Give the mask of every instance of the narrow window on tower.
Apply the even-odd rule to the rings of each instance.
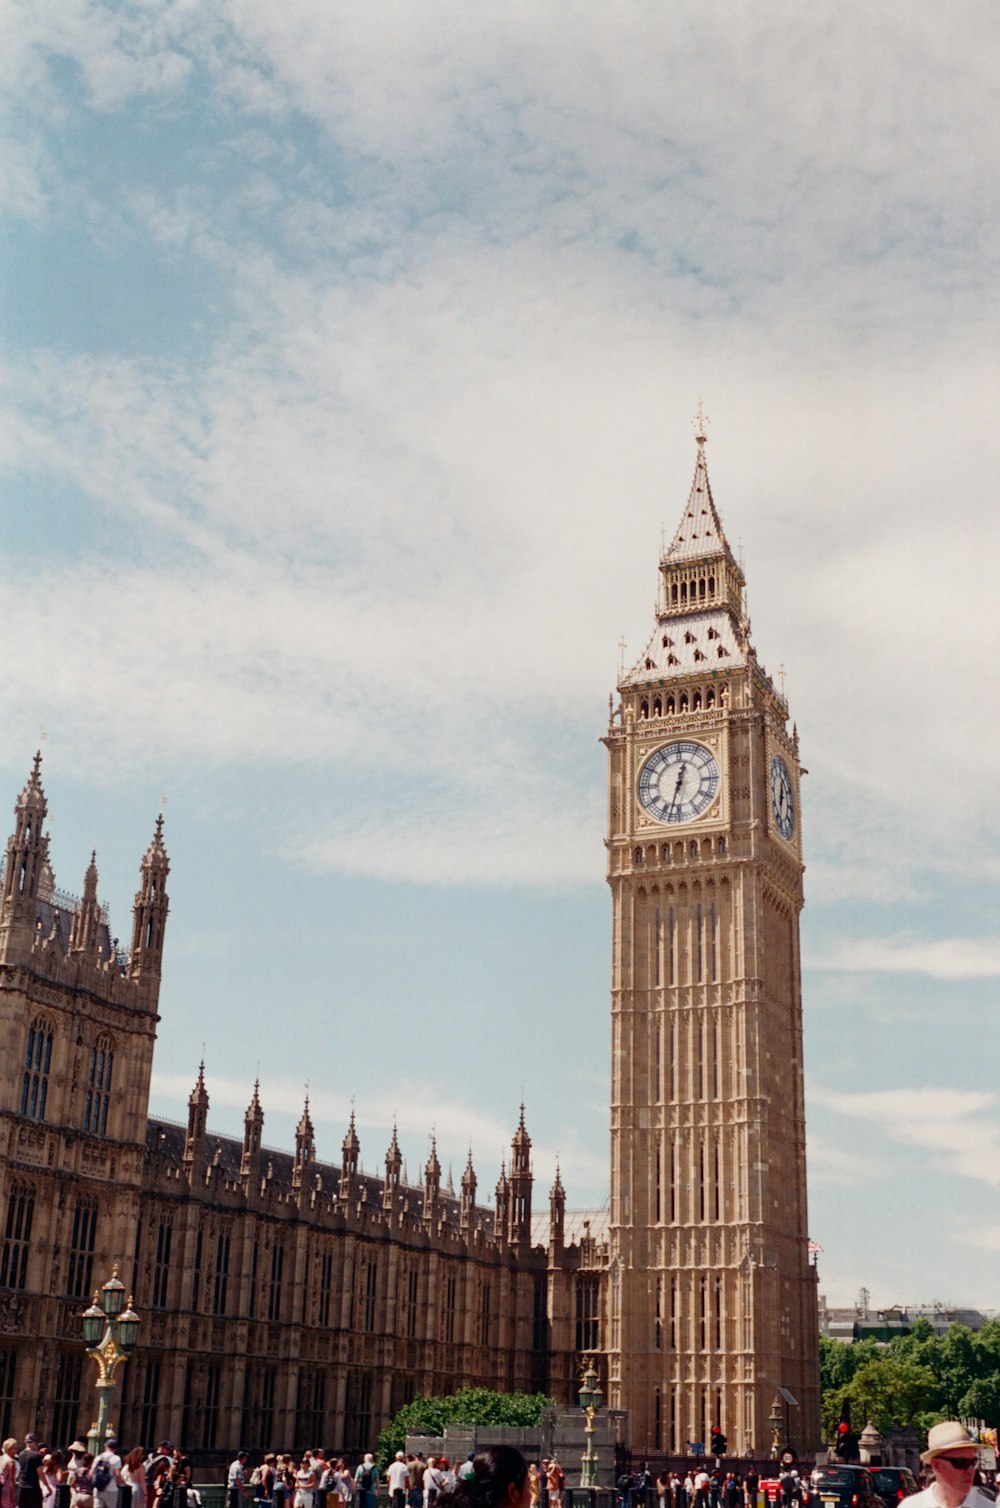
[[[213,1296],[213,1314],[220,1316],[226,1313],[227,1301],[231,1237],[228,1229],[220,1229],[217,1240]]]
[[[284,1252],[280,1239],[276,1237],[272,1249],[270,1279],[268,1291],[267,1313],[269,1321],[275,1321],[281,1318],[281,1306]]]
[[[192,1295],[192,1309],[197,1311],[201,1300],[203,1247],[203,1231],[200,1227],[196,1237]]]
[[[703,1352],[707,1347],[707,1278],[703,1275],[699,1281],[699,1347]]]
[[[662,1398],[661,1389],[657,1387],[654,1393],[654,1447],[657,1452],[662,1451]]]
[[[90,1051],[87,1087],[84,1103],[83,1130],[96,1135],[106,1134],[113,1064],[113,1045],[109,1038],[102,1038]]]
[[[669,1336],[670,1349],[675,1351],[677,1347],[678,1294],[678,1280],[674,1276],[671,1280],[670,1291]]]
[[[158,1309],[167,1308],[167,1287],[169,1275],[172,1234],[172,1223],[168,1218],[158,1221],[154,1263],[151,1307]]]
[[[84,1200],[76,1204],[70,1239],[66,1292],[70,1296],[76,1298],[86,1298],[90,1297],[96,1233],[97,1209],[96,1202]]]
[[[658,905],[655,910],[655,939],[654,944],[655,954],[654,977],[655,986],[659,987],[663,985],[662,968],[662,921],[660,908]]]
[[[716,1350],[722,1350],[722,1277],[716,1276],[715,1282],[714,1324],[715,1332],[714,1346]],[[719,1404],[719,1410],[721,1414],[721,1398]]]
[[[659,1224],[662,1219],[662,1196],[661,1173],[661,1151],[658,1144],[655,1155],[655,1223]]]
[[[670,1223],[676,1223],[677,1213],[676,1185],[677,1177],[677,1155],[675,1142],[671,1138],[670,1149],[670,1176],[669,1193]]]
[[[699,1194],[699,1218],[703,1223],[706,1217],[705,1180],[705,1149],[703,1140],[699,1146],[699,1167],[698,1172]]]
[[[670,1097],[671,1101],[676,1100],[677,1088],[677,1038],[678,1028],[676,1016],[672,1015],[670,1023],[670,1048],[669,1069]]]
[[[703,978],[703,914],[701,905],[699,903],[696,913],[696,933],[697,967],[696,978],[698,982],[702,982]]]
[[[20,1114],[29,1118],[43,1121],[45,1117],[48,1083],[53,1041],[53,1030],[43,1019],[39,1019],[29,1028],[22,1085]]]
[[[720,1073],[721,1069],[720,1062],[720,1028],[718,1020],[713,1023],[712,1032],[713,1041],[712,1056],[713,1088],[713,1097],[718,1099],[720,1095]]]
[[[712,982],[717,982],[718,978],[718,917],[716,904],[713,900],[710,909],[710,975]]]
[[[717,1141],[714,1153],[714,1182],[713,1186],[714,1208],[714,1217],[717,1222],[721,1219],[721,1166],[720,1149]]]
[[[697,1047],[698,1098],[704,1100],[705,1096],[705,1024],[703,1020],[698,1022],[695,1028]]]
[[[0,1253],[0,1287],[18,1290],[25,1288],[27,1259],[30,1245],[34,1208],[34,1193],[29,1186],[15,1182],[11,1185],[8,1197],[6,1221],[3,1243]]]
[[[322,1254],[320,1262],[318,1320],[319,1326],[326,1327],[330,1325],[330,1317],[331,1299],[333,1287],[333,1275],[334,1259],[332,1250],[326,1249]]]
[[[672,905],[668,911],[668,983],[672,986],[676,984],[676,919],[675,910]]]
[[[664,1281],[662,1275],[658,1275],[656,1279],[654,1335],[655,1350],[663,1350],[663,1297]]]
[[[670,1399],[670,1425],[669,1448],[673,1453],[679,1449],[678,1440],[678,1404],[677,1389],[672,1387]]]

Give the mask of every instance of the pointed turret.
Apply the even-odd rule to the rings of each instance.
[[[550,1222],[549,1249],[551,1258],[558,1256],[564,1250],[566,1195],[562,1184],[560,1167],[557,1161],[554,1182],[550,1191]]]
[[[470,1144],[466,1166],[461,1179],[460,1214],[460,1228],[467,1233],[472,1230],[474,1222],[474,1215],[477,1186],[477,1180],[473,1164],[472,1149]]]
[[[92,851],[91,860],[84,878],[82,899],[73,921],[70,939],[70,950],[79,953],[92,953],[96,951],[100,921],[100,909],[97,897],[98,875],[96,864],[96,851]]]
[[[533,1178],[531,1170],[531,1140],[526,1130],[523,1102],[520,1107],[519,1124],[512,1140],[512,1152],[510,1182],[509,1238],[513,1247],[526,1251],[530,1245],[532,1192]]]
[[[355,1113],[352,1106],[348,1130],[342,1144],[342,1162],[339,1195],[341,1202],[346,1204],[351,1202],[356,1186],[360,1149],[360,1145],[356,1130]]]
[[[140,887],[135,897],[133,933],[129,967],[130,978],[158,983],[160,976],[165,925],[168,909],[168,898],[165,887],[169,869],[169,861],[163,842],[163,817],[161,812],[156,820],[153,838],[140,866]]]
[[[259,1096],[259,1078],[254,1083],[253,1096],[245,1114],[243,1146],[241,1160],[241,1178],[247,1179],[255,1177],[259,1170],[259,1162],[264,1118]]]
[[[693,676],[702,677],[745,665],[749,648],[749,627],[744,608],[745,576],[730,547],[713,498],[707,470],[703,416],[699,415],[695,472],[689,496],[671,543],[660,559],[660,593],[654,632],[638,662],[620,680],[619,690]],[[639,709],[639,718],[651,718],[688,710],[687,704],[669,703],[666,695],[655,704],[647,698]]]
[[[0,906],[0,926],[25,925],[30,929],[34,926],[37,900],[48,859],[48,836],[42,832],[47,806],[40,778],[41,754],[39,750],[34,757],[32,770],[15,806],[15,828],[8,841]]]
[[[497,1240],[502,1244],[507,1244],[509,1232],[510,1187],[506,1171],[506,1163],[504,1158],[501,1164],[501,1170],[495,1192],[495,1223]]]
[[[307,1180],[309,1171],[315,1159],[315,1139],[314,1130],[309,1111],[309,1098],[306,1092],[303,1111],[295,1133],[295,1151],[292,1182],[294,1188],[300,1188]]]
[[[391,1140],[385,1156],[385,1175],[383,1191],[383,1209],[387,1215],[392,1216],[397,1212],[400,1192],[400,1178],[402,1166],[402,1158],[397,1135],[397,1127],[394,1120]]]
[[[201,1160],[204,1149],[209,1101],[204,1074],[204,1059],[199,1064],[198,1074],[195,1085],[189,1098],[189,1111],[187,1132],[184,1153],[184,1161],[190,1164]]]
[[[436,1136],[432,1134],[430,1155],[425,1167],[423,1217],[424,1223],[429,1226],[436,1224],[439,1210],[440,1194],[441,1168],[436,1149]]]

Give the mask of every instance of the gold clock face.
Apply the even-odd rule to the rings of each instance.
[[[712,752],[701,744],[691,741],[678,741],[658,748],[647,760],[640,771],[638,782],[638,798],[645,812],[656,821],[663,823],[686,823],[701,815],[712,803],[719,789],[720,777],[718,765]]]

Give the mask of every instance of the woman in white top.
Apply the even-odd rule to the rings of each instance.
[[[132,1508],[146,1508],[146,1486],[144,1462],[145,1452],[141,1446],[136,1446],[126,1457],[123,1463],[121,1472],[122,1482],[132,1487]]]
[[[295,1481],[296,1487],[294,1501],[294,1508],[313,1508],[316,1483],[316,1476],[310,1457],[307,1455],[302,1458],[299,1469],[295,1472]]]

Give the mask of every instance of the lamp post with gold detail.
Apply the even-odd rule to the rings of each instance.
[[[580,1484],[582,1488],[593,1488],[598,1486],[598,1457],[594,1447],[594,1419],[603,1401],[603,1394],[598,1382],[597,1374],[591,1360],[586,1367],[579,1392],[579,1406],[584,1412],[586,1421],[585,1426],[586,1450],[581,1460],[581,1471]]]
[[[97,1363],[98,1373],[96,1383],[99,1399],[98,1420],[92,1425],[87,1437],[88,1450],[95,1456],[103,1450],[109,1429],[108,1416],[111,1395],[116,1385],[118,1370],[130,1356],[136,1344],[140,1319],[133,1309],[130,1295],[126,1304],[126,1290],[119,1278],[117,1263],[112,1276],[94,1296],[93,1304],[82,1314],[83,1339],[87,1352]]]

